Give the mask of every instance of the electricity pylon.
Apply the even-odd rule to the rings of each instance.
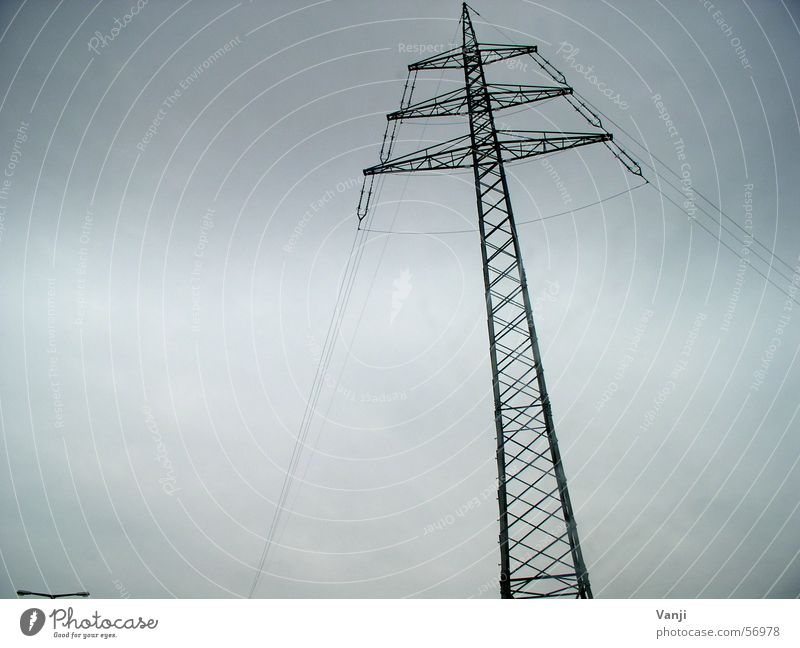
[[[381,152],[381,164],[367,168],[358,211],[360,220],[367,215],[374,178],[378,174],[472,168],[474,173],[485,292],[496,427],[501,566],[500,589],[502,598],[569,597],[592,598],[592,593],[582,553],[555,430],[509,192],[503,163],[603,142],[629,171],[641,175],[640,167],[613,142],[610,132],[592,133],[497,130],[494,119],[494,111],[563,96],[590,124],[602,128],[600,120],[573,92],[562,75],[537,53],[537,46],[478,43],[468,7],[465,2],[461,17],[463,45],[409,65],[409,79],[421,69],[464,69],[464,87],[418,103],[410,103],[415,82],[406,83],[400,110],[388,115],[387,134]],[[400,157],[390,158],[397,125],[401,120],[467,114],[470,134]],[[519,56],[530,56],[559,86],[502,85],[486,83],[485,65]]]

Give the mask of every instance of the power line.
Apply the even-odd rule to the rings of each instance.
[[[531,224],[548,220],[581,211],[600,204],[629,193],[649,183],[646,179],[643,182],[627,189],[606,197],[570,210],[567,210],[538,218],[518,221],[517,225]],[[468,229],[437,231],[399,231],[375,229],[369,229],[368,232],[398,235],[442,235],[472,233],[479,233],[478,228]]]
[[[795,267],[779,256],[775,251],[749,232],[692,184],[691,190],[700,197],[717,212],[731,223],[744,234],[792,273],[796,271]],[[612,124],[643,151],[667,170],[673,176],[680,181],[684,180],[678,173],[652,152],[633,135],[629,132],[616,121],[602,111],[587,98],[573,88],[573,95],[596,111],[601,116]],[[738,236],[716,219],[700,205],[695,205],[697,209],[710,218],[713,222],[740,242]],[[540,55],[544,62],[555,72],[561,76],[561,81],[536,59],[534,54],[530,54],[531,59],[542,67],[544,71],[558,82],[566,83],[566,79]],[[769,265],[776,273],[791,283],[793,280],[778,270],[773,268],[773,263],[758,254],[755,250],[751,250],[752,254]],[[683,195],[683,191],[661,175],[656,168],[645,162],[641,162],[661,178],[664,182]],[[487,21],[486,23],[507,39],[510,35],[497,26]],[[589,118],[578,110],[590,123]]]
[[[793,278],[783,273],[780,269],[776,268],[769,260],[765,258],[754,249],[750,249],[749,253],[765,263],[779,276],[791,283]],[[720,221],[715,220],[713,216],[703,209],[702,207],[695,204],[696,208],[709,217],[714,224],[719,226],[724,231],[734,237],[736,241],[744,245],[745,243],[738,238],[737,235],[728,228]],[[642,163],[653,171],[659,179],[683,196],[683,192],[654,168],[644,161]],[[691,217],[687,210],[679,206],[679,209]],[[792,271],[792,267],[784,262],[783,263]],[[717,239],[721,241],[721,237],[714,235]],[[773,258],[779,258],[773,254]],[[754,241],[754,237],[751,237]]]
[[[794,296],[782,288],[752,264],[747,265],[790,300],[799,305],[800,303]],[[738,258],[740,258],[738,253],[711,230],[706,227],[703,223],[695,219],[693,221],[700,227],[718,241],[721,245],[732,253]],[[680,210],[686,212],[681,206],[652,183],[649,183],[660,195]]]
[[[343,278],[339,288],[320,357],[312,384],[311,392],[305,408],[298,433],[284,478],[279,496],[249,593],[248,598],[253,597],[274,541],[291,488],[295,473],[301,457],[322,390],[347,306],[349,302],[366,246],[369,235],[366,229],[357,228],[349,254]],[[381,148],[381,157],[390,155],[395,140],[396,126],[390,130],[387,123]],[[367,193],[364,213],[362,217],[367,217],[367,224],[371,223],[374,213],[369,211],[369,202],[373,189],[374,177],[370,177],[368,190],[366,184],[366,179],[361,191],[361,199]],[[404,87],[403,99],[410,103],[416,79],[416,72],[412,82],[410,71]],[[385,179],[381,178],[377,188],[376,197],[380,194]]]
[[[392,120],[395,125],[389,136],[388,121],[384,136],[384,140],[379,157],[388,159],[396,141],[397,128],[402,120]],[[356,319],[351,341],[336,380],[336,385],[340,382],[350,356],[349,350],[352,348],[366,309],[367,302],[365,301]],[[417,74],[414,70],[413,81],[410,73],[406,80],[400,105],[410,105],[417,81]],[[388,239],[384,243],[377,261],[375,269],[367,289],[367,299],[371,292],[388,245]],[[333,403],[333,397],[330,398],[318,431],[311,448],[315,448],[319,442],[324,426]],[[295,490],[294,502],[296,503],[300,488],[305,481],[311,462],[310,457],[303,470],[299,486]],[[435,91],[437,94],[444,78],[444,71],[441,71]],[[407,177],[400,194],[400,201],[405,194],[410,178]],[[399,209],[399,202],[392,220],[392,225],[397,220]],[[386,177],[381,177],[378,192],[378,198]],[[456,38],[461,20],[459,19],[452,40]],[[420,133],[419,140],[423,138],[427,123]],[[360,221],[359,228],[365,232],[372,232],[370,229],[360,228]],[[280,537],[281,530],[276,528],[277,537]],[[374,218],[374,209],[369,222]],[[374,176],[370,176],[370,182],[374,181]],[[389,144],[387,148],[387,136]]]
[[[789,271],[794,271],[793,266],[779,256],[769,247],[749,232],[734,219],[728,215],[718,206],[693,185],[691,185],[692,191],[703,199],[716,211],[734,225],[738,229],[769,253],[771,257],[783,264]],[[678,173],[653,153],[613,119],[601,111],[586,98],[575,91],[575,93],[618,129],[640,148],[678,180],[684,180]],[[700,205],[695,205],[698,209],[708,216],[724,230],[734,236],[736,235],[719,222]],[[661,176],[660,177],[683,195],[682,190]],[[643,160],[643,163],[655,173],[660,173],[652,166]]]
[[[323,344],[322,352],[318,362],[309,398],[306,404],[298,433],[284,478],[274,514],[264,544],[256,573],[247,598],[252,598],[267,560],[270,548],[274,543],[273,538],[278,528],[291,487],[295,471],[298,465],[305,443],[328,370],[345,311],[347,307],[363,256],[368,235],[365,231],[357,229],[351,247],[342,281],[339,288],[331,317]],[[378,196],[383,183],[378,184]]]
[[[576,92],[574,92],[606,119],[613,124],[644,151],[676,177],[681,179],[676,172],[653,154],[633,136],[599,109],[586,98]],[[739,254],[718,235],[707,227],[671,198],[664,193],[661,189],[650,183],[655,190],[672,204],[687,215],[726,249],[733,253],[739,259]],[[720,213],[761,246],[774,258],[781,261],[791,272],[795,272],[792,266],[782,259],[723,212],[707,198],[692,186],[692,190],[702,197]],[[794,277],[787,276],[767,259],[762,256],[754,249],[750,249],[749,253],[767,264],[770,270],[788,282],[791,287],[795,285]],[[796,303],[799,303],[790,292],[782,288],[754,265],[748,262],[748,266],[789,299]],[[695,204],[695,207],[723,230],[735,238],[739,242],[744,244],[735,233],[728,228],[700,205]],[[683,196],[684,192],[661,173],[653,166],[642,160],[642,164],[653,171],[656,176],[666,184]]]
[[[312,386],[311,393],[305,407],[299,430],[277,502],[261,554],[257,570],[247,598],[252,598],[261,576],[270,549],[273,543],[272,538],[279,522],[280,516],[284,506],[297,461],[307,433],[307,424],[313,413],[321,386],[329,363],[332,334],[333,330],[338,330],[340,315],[346,305],[349,298],[352,277],[360,261],[360,254],[363,247],[358,248],[357,243],[361,237],[357,230],[350,250],[344,276],[340,285],[333,311],[324,340],[322,353],[318,363]]]

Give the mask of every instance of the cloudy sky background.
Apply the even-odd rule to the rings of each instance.
[[[0,324],[4,366],[0,376],[0,595],[11,598],[15,589],[92,592],[97,597],[232,597],[247,596],[295,443],[354,236],[361,169],[377,163],[386,114],[398,108],[408,64],[456,40],[460,2],[162,2],[146,4],[111,38],[133,1],[3,2],[0,8],[0,191]],[[702,214],[697,217],[736,251],[731,253],[648,186],[589,209],[519,227],[558,433],[593,589],[597,597],[796,597],[800,591],[800,405],[800,306],[739,261],[743,245]],[[256,595],[279,597],[496,597],[498,567],[493,420],[479,241],[471,234],[369,235],[301,460]],[[800,272],[798,71],[799,7],[791,2],[603,2],[475,1],[477,35],[482,41],[534,43],[579,92],[677,172],[682,164],[653,96],[659,94],[684,144],[691,182],[744,227],[746,186],[752,184],[752,233]],[[537,219],[596,201],[638,184],[601,145],[508,167],[517,219]],[[376,230],[435,232],[475,228],[475,203],[470,173],[385,178],[371,225]],[[514,129],[593,131],[561,100],[497,119]],[[444,124],[403,123],[396,150],[405,153],[467,131],[465,121],[447,117]],[[530,59],[486,68],[491,82],[546,84]],[[419,99],[459,87],[459,72],[421,74],[414,94]],[[790,294],[792,271],[754,260],[754,265]],[[639,160],[653,161],[618,132],[617,141]],[[617,104],[599,92],[596,82],[620,95]]]

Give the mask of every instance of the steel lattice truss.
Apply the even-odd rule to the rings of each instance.
[[[399,111],[387,115],[393,130],[400,119],[468,114],[470,134],[400,157],[389,158],[382,149],[381,164],[363,170],[370,187],[362,191],[358,217],[365,217],[375,174],[472,168],[475,182],[487,309],[496,424],[501,564],[500,586],[502,598],[567,597],[592,598],[591,589],[582,554],[553,422],[504,167],[503,163],[601,142],[633,173],[641,174],[637,164],[612,143],[612,134],[496,130],[493,113],[497,110],[562,96],[594,126],[603,127],[598,117],[576,98],[560,73],[536,53],[536,46],[478,44],[467,4],[462,10],[462,46],[408,66],[410,75],[424,69],[464,69],[465,87],[412,105],[408,82]],[[561,86],[520,86],[487,84],[483,71],[488,63],[528,54]]]

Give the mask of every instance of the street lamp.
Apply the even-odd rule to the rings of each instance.
[[[52,599],[77,596],[78,597],[90,597],[90,592],[79,592],[59,594],[42,593],[25,590],[17,590],[16,594],[20,597],[27,596],[35,596]]]

